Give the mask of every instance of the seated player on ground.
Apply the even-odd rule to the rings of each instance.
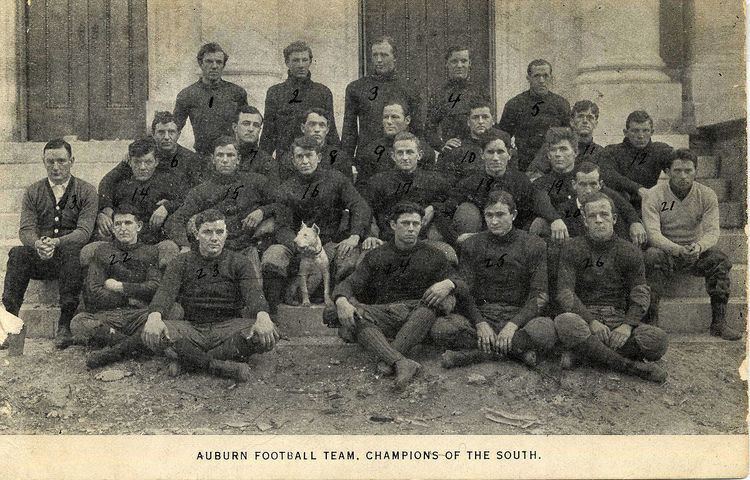
[[[512,195],[502,190],[495,190],[489,194],[484,210],[487,230],[471,237],[461,244],[459,262],[460,274],[467,282],[472,296],[481,314],[478,324],[461,315],[453,314],[437,319],[430,333],[436,344],[460,351],[447,350],[443,355],[442,362],[444,368],[466,365],[487,358],[508,357],[519,359],[532,366],[536,364],[536,351],[552,349],[556,341],[554,325],[551,319],[539,315],[548,301],[546,247],[543,239],[513,227],[517,212]]]
[[[652,290],[651,318],[654,323],[658,322],[658,311],[659,299],[668,280],[677,271],[705,278],[706,291],[710,297],[712,312],[710,334],[729,340],[739,340],[743,334],[726,324],[726,310],[731,287],[729,273],[733,265],[726,255],[716,247],[720,235],[719,212],[717,196],[710,188],[695,181],[698,158],[695,153],[687,149],[677,149],[665,167],[665,171],[669,176],[669,183],[660,183],[648,190],[642,200],[642,214],[649,237],[649,248],[645,254],[647,274]]]
[[[197,214],[196,219],[198,249],[180,254],[168,267],[149,307],[140,339],[153,352],[161,351],[177,360],[170,367],[170,374],[176,374],[183,369],[207,371],[212,374],[246,382],[252,373],[245,360],[252,354],[265,352],[273,349],[279,337],[277,330],[268,313],[268,307],[251,261],[242,254],[223,248],[227,237],[227,229],[224,214],[212,209]],[[179,310],[185,312],[180,319]]]
[[[292,143],[293,159],[297,172],[283,183],[277,193],[277,200],[288,208],[290,221],[284,225],[289,228],[298,228],[304,222],[307,226],[317,225],[320,229],[319,236],[333,269],[332,279],[337,280],[347,275],[353,270],[359,256],[360,243],[367,233],[371,217],[371,211],[367,203],[343,174],[335,169],[319,167],[321,160],[321,144],[314,138],[307,136],[298,138]],[[264,288],[273,314],[284,297],[289,281],[296,273],[294,265],[290,265],[294,257],[294,248],[283,244],[270,245],[263,255],[262,262]],[[348,209],[347,223],[343,226],[342,217]]]
[[[160,282],[159,256],[158,247],[141,242],[140,235],[145,223],[139,218],[140,210],[131,205],[121,203],[113,213],[113,229],[114,239],[108,242],[99,242],[90,262],[83,290],[83,295],[86,311],[76,315],[71,322],[71,330],[76,343],[97,346],[112,346],[127,338],[136,334],[143,325],[142,318]],[[126,352],[119,349],[105,349],[90,356],[87,360],[88,367],[94,368],[119,361]]]
[[[138,218],[144,222],[139,233],[139,240],[141,244],[157,246],[162,268],[180,252],[178,246],[168,238],[163,229],[166,219],[181,206],[184,189],[183,177],[176,176],[169,170],[159,169],[160,160],[157,154],[157,143],[150,137],[134,140],[128,147],[128,164],[131,174],[124,176],[104,190],[100,190],[99,201],[100,212],[97,217],[97,233],[99,241],[93,242],[82,249],[81,256],[82,265],[87,266],[94,253],[102,243],[111,240],[113,232],[113,211],[123,205],[129,205],[135,208]],[[115,174],[119,166],[106,175]]]
[[[333,293],[335,306],[324,309],[324,321],[330,326],[340,326],[339,335],[350,342],[353,338],[364,347],[376,354],[380,362],[377,369],[386,374],[396,371],[395,388],[400,389],[407,385],[421,369],[421,365],[408,357],[411,348],[423,341],[429,333],[437,316],[451,312],[454,306],[476,323],[477,313],[469,297],[466,283],[455,273],[444,255],[429,245],[418,240],[424,211],[420,206],[410,202],[396,204],[391,213],[390,227],[394,232],[394,239],[366,253],[354,272],[336,286]]]
[[[191,219],[200,212],[210,209],[220,210],[225,217],[227,229],[226,249],[241,253],[250,259],[256,272],[255,277],[260,280],[261,264],[259,255],[271,244],[277,242],[292,248],[294,235],[290,229],[279,226],[281,217],[286,218],[287,214],[285,208],[276,201],[274,189],[263,175],[249,172],[238,172],[239,162],[238,150],[234,139],[230,137],[222,137],[217,139],[212,159],[214,170],[204,183],[193,189],[188,193],[183,204],[166,222],[166,230],[169,236],[180,248],[181,252],[190,251],[194,229]]]
[[[21,205],[19,235],[22,245],[13,247],[9,250],[2,301],[7,312],[18,317],[30,279],[59,279],[60,311],[55,342],[56,348],[65,348],[72,343],[70,323],[78,306],[83,277],[79,258],[81,249],[89,240],[93,230],[97,211],[97,190],[90,184],[70,174],[75,161],[70,144],[62,139],[56,139],[48,142],[43,149],[43,162],[47,172],[47,177],[32,184],[26,188]]]
[[[552,205],[546,192],[534,188],[527,176],[508,166],[511,160],[510,147],[510,136],[505,132],[491,128],[480,140],[482,155],[481,160],[484,170],[473,174],[459,181],[451,190],[450,197],[444,208],[447,215],[453,215],[453,226],[460,239],[466,238],[467,234],[482,231],[484,218],[481,211],[484,207],[491,192],[499,190],[507,191],[513,196],[517,209],[517,216],[514,223],[519,229],[527,230],[535,217],[541,217],[556,227],[564,227],[560,214]]]
[[[666,333],[658,327],[641,322],[649,307],[650,291],[645,278],[645,268],[641,252],[631,243],[615,235],[613,226],[617,220],[611,199],[600,191],[586,197],[582,209],[587,230],[586,235],[571,239],[563,246],[558,276],[557,301],[563,312],[554,319],[559,340],[567,351],[563,355],[562,363],[564,368],[571,368],[576,358],[572,355],[581,355],[614,370],[635,375],[654,382],[664,382],[668,373],[656,363],[643,363],[644,359],[651,361],[659,360],[667,350],[668,342]]]

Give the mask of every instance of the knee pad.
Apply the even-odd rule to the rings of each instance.
[[[591,334],[589,327],[585,320],[577,314],[571,313],[563,313],[554,318],[554,324],[557,335],[562,344],[568,347],[574,347],[587,339]]]
[[[668,347],[668,337],[665,331],[655,326],[647,324],[641,324],[634,329],[632,334],[635,342],[637,344],[645,358],[650,361],[654,361],[659,359],[665,354]]]

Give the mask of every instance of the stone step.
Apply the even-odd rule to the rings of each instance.
[[[668,299],[664,298],[660,305],[660,321],[659,326],[669,333],[682,334],[703,334],[708,331],[711,321],[711,307],[708,298],[702,299],[690,298]],[[19,315],[27,324],[29,338],[53,338],[56,330],[56,325],[59,315],[59,307],[36,305],[24,305]],[[300,342],[312,344],[327,345],[344,344],[335,334],[335,330],[324,327],[327,331],[314,332],[311,324],[308,335],[299,335],[281,334],[290,342]],[[744,331],[746,329],[747,303],[745,299],[731,298],[727,310],[727,319],[730,326]],[[291,325],[280,316],[276,322],[283,332],[283,325]]]
[[[329,328],[323,324],[322,319],[323,305],[314,305],[310,307],[280,305],[275,320],[279,332],[282,336],[289,337],[328,336],[337,336],[337,329]]]
[[[719,162],[716,156],[699,156],[698,159],[697,178],[701,179],[710,178],[714,178],[719,176]]]
[[[678,298],[664,299],[660,302],[659,315],[659,326],[669,333],[699,333],[708,331],[712,318],[710,300],[706,298]],[[747,306],[747,299],[730,298],[727,310],[727,321],[729,325],[742,331],[746,330]]]
[[[703,277],[697,277],[686,274],[674,275],[668,282],[665,288],[664,298],[701,297],[708,298],[705,288],[705,281]],[[730,274],[730,281],[732,296],[739,298],[746,298],[747,272],[747,268],[745,264],[733,265]]]
[[[720,225],[725,228],[743,228],[746,224],[747,216],[745,203],[741,202],[724,202],[719,204],[720,216]]]

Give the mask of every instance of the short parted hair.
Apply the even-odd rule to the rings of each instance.
[[[535,59],[530,62],[527,67],[527,75],[531,75],[533,67],[546,65],[549,66],[550,70],[550,75],[552,72],[552,67],[550,63],[546,60],[544,59]]]
[[[304,111],[300,118],[302,124],[306,123],[307,119],[310,114],[314,113],[326,119],[327,123],[330,125],[331,122],[330,117],[330,113],[326,110],[322,108],[318,107],[314,107]]]
[[[504,131],[499,129],[492,128],[487,131],[479,137],[481,148],[484,150],[488,144],[494,141],[498,140],[502,140],[509,151],[511,148],[511,137],[508,133]]]
[[[498,189],[490,192],[484,205],[484,210],[498,203],[505,204],[508,208],[509,212],[513,213],[517,211],[516,204],[512,194],[502,189]]]
[[[258,114],[261,118],[261,123],[263,123],[263,116],[259,110],[255,107],[250,105],[241,105],[237,110],[235,119],[235,123],[238,123],[241,114]]]
[[[583,112],[590,110],[592,111],[598,121],[600,111],[598,106],[595,102],[588,100],[578,100],[573,106],[571,110],[571,118],[575,117],[576,113]]]
[[[458,45],[454,45],[450,46],[446,52],[445,57],[446,62],[451,56],[454,52],[467,51],[469,52],[469,58],[471,58],[472,51],[471,50],[467,45],[459,44]]]
[[[293,154],[295,147],[300,148],[304,150],[312,150],[319,154],[321,153],[323,147],[318,142],[313,136],[308,135],[304,135],[296,138],[292,143],[290,148]]]
[[[687,148],[680,148],[674,150],[667,158],[668,163],[663,166],[664,170],[671,168],[675,160],[690,161],[693,165],[696,170],[698,166],[698,157],[696,153]]]
[[[468,110],[470,112],[475,109],[482,108],[489,108],[492,114],[493,107],[489,99],[485,97],[476,97],[471,99],[469,103]]]
[[[154,115],[151,126],[151,132],[154,133],[157,124],[167,124],[171,122],[177,123],[174,116],[172,112],[166,111],[157,111]]]
[[[68,142],[61,138],[57,138],[51,140],[46,143],[43,149],[43,153],[47,151],[47,150],[51,150],[63,148],[67,151],[69,159],[72,155],[72,147]]]
[[[157,144],[153,137],[149,136],[145,136],[137,139],[130,143],[128,147],[128,154],[129,158],[137,158],[142,157],[148,154],[156,151]]]
[[[112,216],[113,220],[116,215],[127,215],[129,214],[134,216],[137,221],[143,221],[140,217],[141,213],[138,209],[131,204],[127,203],[123,203],[114,208]]]
[[[214,154],[218,147],[222,147],[230,145],[234,146],[239,155],[239,148],[236,139],[227,135],[223,135],[216,139],[213,143],[213,147],[212,151]]]
[[[394,144],[399,141],[413,141],[416,145],[418,150],[422,150],[421,144],[417,136],[409,132],[399,132],[394,138]]]
[[[579,138],[576,132],[574,132],[570,127],[550,127],[546,133],[543,147],[543,152],[547,152],[552,145],[559,143],[563,141],[568,141],[575,152],[578,153],[578,146]]]
[[[407,102],[400,98],[388,98],[383,104],[383,111],[388,106],[397,105],[401,106],[404,117],[409,116],[411,113],[408,102]]]
[[[582,199],[580,199],[581,203],[581,210],[585,217],[586,214],[586,204],[593,203],[598,201],[605,200],[609,203],[612,213],[616,213],[616,210],[614,202],[610,197],[601,191],[596,191],[598,192],[593,192],[586,196]]]
[[[290,44],[284,48],[283,53],[284,57],[284,61],[287,62],[292,53],[301,52],[308,52],[310,60],[314,59],[313,58],[313,54],[310,46],[306,42],[302,41],[295,41]]]
[[[208,209],[198,213],[195,217],[195,226],[196,230],[199,230],[202,224],[209,222],[222,221],[226,221],[225,215],[220,211],[216,209]]]
[[[196,57],[199,65],[203,65],[202,64],[203,59],[206,53],[211,53],[222,52],[224,59],[224,63],[226,66],[229,56],[219,44],[215,42],[210,42],[202,45]]]
[[[631,123],[643,123],[647,121],[650,123],[652,130],[653,128],[653,120],[647,112],[642,110],[637,110],[639,111],[634,111],[630,113],[626,119],[625,128],[629,129]]]
[[[406,214],[416,214],[420,215],[420,217],[424,216],[424,208],[418,204],[414,202],[406,201],[402,201],[397,203],[390,209],[388,217],[391,221],[397,222],[401,215]]]
[[[382,35],[375,38],[371,44],[371,51],[373,45],[386,43],[391,46],[393,56],[396,57],[397,53],[397,49],[395,40],[390,36],[386,35]]]
[[[575,174],[579,173],[588,174],[596,171],[600,172],[600,167],[596,164],[592,162],[588,161],[583,161],[575,167]]]

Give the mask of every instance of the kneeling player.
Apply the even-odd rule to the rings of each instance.
[[[461,276],[466,279],[481,316],[478,323],[474,324],[461,315],[454,314],[438,319],[432,329],[431,334],[436,343],[451,348],[465,349],[465,351],[445,351],[441,364],[446,368],[474,363],[494,354],[518,358],[530,365],[536,365],[536,351],[550,349],[556,341],[554,325],[550,318],[538,316],[548,301],[546,247],[543,239],[513,227],[513,221],[517,215],[516,205],[511,194],[501,189],[490,192],[483,212],[488,230],[474,235],[461,244],[459,263]]]
[[[651,381],[662,382],[667,378],[667,372],[657,364],[641,362],[645,359],[651,361],[659,360],[666,351],[668,342],[666,333],[658,327],[640,322],[649,308],[650,290],[646,282],[644,261],[640,251],[631,243],[615,235],[613,229],[616,219],[611,198],[598,191],[583,199],[582,211],[587,231],[586,235],[574,238],[564,245],[561,253],[558,280],[557,300],[564,313],[555,317],[555,325],[560,342],[569,350],[616,370],[632,374]],[[563,367],[570,368],[573,358],[566,352],[563,356]]]

